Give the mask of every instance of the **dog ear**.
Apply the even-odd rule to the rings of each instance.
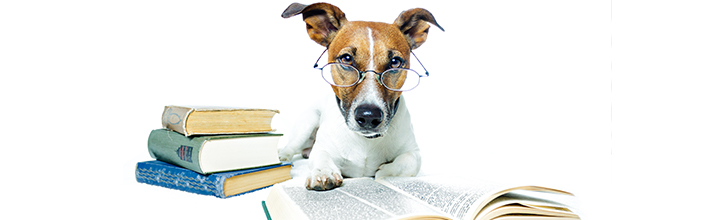
[[[398,18],[394,21],[394,25],[396,25],[405,36],[412,49],[416,49],[426,41],[428,33],[430,26],[428,22],[434,25],[444,32],[444,30],[436,21],[434,17],[430,12],[425,9],[419,8],[407,10],[401,13]]]
[[[338,31],[347,21],[344,13],[336,6],[326,3],[317,3],[309,5],[305,5],[298,3],[292,3],[282,14],[282,18],[288,18],[302,13],[303,19],[306,23],[307,32],[311,39],[321,45],[327,47],[333,39]]]

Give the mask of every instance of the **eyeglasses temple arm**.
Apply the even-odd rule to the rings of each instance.
[[[425,75],[428,76],[429,76],[429,72],[427,70],[418,58],[414,53],[414,52],[411,51],[411,53],[416,59],[421,66],[425,71]]]
[[[315,63],[313,68],[317,68],[318,66],[319,61],[327,50],[328,50],[327,48],[321,53],[320,57],[316,60],[316,63]],[[417,60],[417,57],[416,58]]]

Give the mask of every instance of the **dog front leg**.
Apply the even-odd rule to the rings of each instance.
[[[309,158],[309,155],[315,142],[317,131],[319,126],[321,113],[316,108],[307,112],[301,119],[297,121],[292,133],[290,135],[287,145],[283,148],[279,150],[279,159],[283,161],[291,161],[294,156],[301,153],[304,158]]]
[[[395,158],[392,162],[384,164],[379,166],[378,170],[375,174],[375,178],[377,179],[389,176],[406,176],[408,177],[417,175],[420,169],[421,159],[420,155],[419,150],[413,150],[402,154]]]
[[[320,191],[325,190],[329,190],[342,185],[343,178],[339,169],[335,163],[332,158],[326,151],[319,150],[313,153],[313,157],[310,158],[312,169],[306,181],[306,188],[310,190],[316,190]]]

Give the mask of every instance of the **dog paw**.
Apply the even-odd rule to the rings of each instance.
[[[391,176],[399,176],[399,174],[394,168],[393,170],[393,166],[387,166],[392,164],[390,163],[386,164],[382,164],[381,166],[379,166],[378,171],[376,171],[375,176],[376,179],[380,179],[384,177]]]
[[[377,172],[376,170],[375,177],[376,179],[380,179],[384,177],[393,176],[404,176],[408,177],[411,176],[415,176],[417,173],[417,171],[411,171],[414,169],[408,169],[398,165],[399,164],[391,163],[387,163],[380,166],[379,167]]]
[[[278,155],[280,160],[289,162],[292,161],[293,157],[297,153],[293,152],[286,147],[279,150],[278,151]]]
[[[318,191],[329,190],[338,187],[342,186],[343,179],[341,174],[338,172],[333,172],[328,169],[324,169],[320,170],[315,170],[311,172],[306,181],[306,188],[309,190],[314,190]]]

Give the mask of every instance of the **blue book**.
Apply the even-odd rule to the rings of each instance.
[[[284,162],[280,164],[262,167],[234,171],[214,173],[206,175],[200,174],[191,170],[160,161],[155,160],[151,161],[139,162],[136,167],[136,179],[138,182],[205,195],[211,195],[221,198],[225,198],[243,194],[271,186],[271,185],[291,179],[290,170],[292,166],[290,162]]]

